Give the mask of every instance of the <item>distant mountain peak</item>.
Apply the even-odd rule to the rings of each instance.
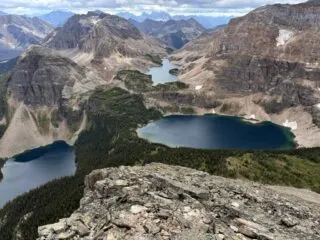
[[[39,44],[46,35],[50,33],[54,28],[48,23],[36,17],[31,17],[16,15],[4,15],[0,17],[0,24],[2,27],[0,30],[0,56],[1,60],[6,59],[13,58],[17,56],[27,47],[31,44]]]
[[[193,19],[195,20],[206,29],[212,29],[216,27],[216,26],[223,25],[227,24],[231,18],[227,16],[215,17],[200,15],[169,15],[171,14],[165,12],[161,12],[143,13],[139,15],[138,16],[129,12],[121,12],[117,14],[117,15],[122,17],[126,19],[131,19],[137,22],[141,23],[145,21],[146,19],[150,19],[156,21],[180,20],[188,20]]]
[[[139,30],[161,41],[171,48],[178,49],[184,46],[185,44],[201,35],[206,29],[200,25],[195,19],[186,19],[178,20],[170,19],[167,21],[158,21],[151,19],[147,18],[141,23],[135,20],[130,19],[131,23],[135,25]]]
[[[310,0],[305,3],[315,5],[320,5],[320,1],[318,0]]]
[[[68,11],[56,10],[57,11],[53,11],[47,14],[42,15],[38,16],[41,19],[47,22],[56,27],[62,26],[68,19],[74,15],[74,13]]]
[[[44,44],[49,47],[60,50],[69,49],[75,49],[81,52],[90,53],[95,59],[102,58],[107,58],[116,52],[120,53],[122,55],[132,57],[139,55],[147,49],[144,44],[144,41],[147,41],[138,29],[134,25],[124,18],[106,13],[93,11],[81,15],[77,14],[72,17],[65,23],[63,27],[57,29],[44,40]]]

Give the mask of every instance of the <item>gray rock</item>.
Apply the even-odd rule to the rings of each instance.
[[[162,240],[167,239],[184,240],[193,239],[214,240],[218,239],[229,240],[242,240],[250,238],[265,240],[281,240],[320,239],[319,231],[320,205],[274,190],[259,184],[228,179],[212,176],[203,172],[176,166],[169,166],[161,164],[152,164],[142,167],[124,167],[96,170],[86,177],[86,186],[84,196],[80,203],[79,209],[68,218],[60,220],[57,224],[38,227],[39,240],[60,239],[68,239],[72,240],[81,239],[87,240],[96,239],[131,239]],[[125,201],[116,201],[123,198],[125,191]],[[300,221],[298,226],[295,220]]]
[[[293,227],[299,224],[299,221],[298,220],[291,217],[285,217],[281,219],[281,223],[288,227]]]

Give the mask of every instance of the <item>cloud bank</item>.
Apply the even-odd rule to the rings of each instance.
[[[58,9],[63,10],[67,10],[79,13],[83,13],[89,10],[99,9],[111,13],[115,13],[123,11],[128,11],[138,15],[143,12],[160,11],[165,11],[174,15],[179,14],[195,14],[214,15],[219,16],[223,15],[232,16],[242,15],[255,8],[266,4],[283,3],[288,3],[292,4],[297,3],[304,2],[304,0],[1,0],[0,10],[10,13],[27,14],[47,12]]]

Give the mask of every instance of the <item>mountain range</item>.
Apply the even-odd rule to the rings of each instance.
[[[121,69],[144,69],[148,66],[153,65],[152,56],[166,56],[166,50],[165,45],[141,33],[136,27],[126,20],[117,16],[101,13],[90,12],[84,15],[74,15],[63,26],[57,28],[43,40],[41,45],[30,46],[19,59],[16,65],[2,83],[2,88],[6,93],[5,102],[0,102],[0,109],[8,109],[2,106],[8,106],[11,110],[10,118],[6,118],[8,112],[0,112],[0,117],[6,125],[6,129],[0,141],[0,156],[4,157],[16,154],[28,149],[48,144],[56,140],[74,141],[81,124],[85,119],[84,113],[80,109],[83,96],[97,87],[111,82],[115,74]],[[70,118],[69,114],[73,115],[75,119],[68,123],[66,119]],[[41,125],[39,121],[45,121],[46,125]],[[36,117],[22,117],[27,115]]]
[[[36,16],[39,18],[47,22],[53,26],[55,27],[59,27],[63,26],[63,25],[68,19],[74,15],[74,13],[67,11],[52,11],[52,12],[45,14]]]
[[[42,39],[54,29],[51,25],[44,21],[40,19],[35,17],[31,18],[23,16],[17,15],[4,15],[0,17],[0,56],[0,60],[8,59],[13,58],[17,56],[27,47],[31,44],[36,44],[40,43]]]
[[[169,47],[175,49],[179,49],[183,46],[190,41],[195,39],[201,35],[206,29],[201,26],[197,21],[191,18],[187,20],[178,20],[158,21],[147,19],[140,23],[132,19],[128,20],[137,27],[141,31],[165,43]]]
[[[148,19],[156,21],[180,20],[187,20],[192,18],[199,22],[203,27],[208,29],[212,29],[220,25],[222,25],[226,24],[230,21],[231,17],[229,16],[221,16],[213,17],[215,16],[195,15],[170,15],[169,13],[163,12],[157,12],[145,13],[145,12],[140,15],[135,15],[131,13],[127,12],[121,12],[116,15],[118,15],[127,19],[132,19],[140,23]]]
[[[156,21],[181,20],[187,20],[191,18],[195,19],[198,22],[206,29],[212,29],[220,25],[223,25],[228,23],[233,16],[217,16],[195,15],[172,15],[166,12],[160,11],[154,11],[149,13],[144,12],[139,15],[136,15],[129,12],[119,12],[117,15],[124,18],[128,20],[131,19],[141,23],[147,19]],[[46,21],[52,25],[56,27],[62,26],[67,20],[75,14],[74,12],[60,10],[56,10],[46,14],[39,14],[34,16]],[[95,13],[104,13],[101,11],[96,9]],[[6,13],[2,13],[3,15],[7,15]]]
[[[74,145],[77,168],[74,175],[58,179],[18,197],[0,210],[0,240],[101,239],[274,239],[284,240],[318,239],[320,206],[319,187],[320,150],[319,146],[320,132],[320,5],[318,0],[300,4],[276,4],[259,8],[242,17],[231,19],[227,25],[207,31],[193,19],[183,20],[166,19],[167,15],[157,14],[157,21],[144,19],[142,23],[97,11],[73,15],[60,27],[54,28],[40,19],[9,15],[0,17],[4,29],[1,36],[3,46],[23,51],[20,57],[1,66],[10,71],[0,75],[0,158],[9,158],[24,151],[61,140]],[[270,121],[291,129],[299,146],[307,148],[284,151],[209,150],[167,147],[140,139],[136,129],[167,114],[187,114],[219,114],[242,117],[243,121],[260,126],[260,121]],[[153,66],[160,66],[163,58],[168,58],[178,66],[174,71],[179,81],[153,86],[152,77],[144,73]],[[202,172],[172,165],[181,165],[206,171]],[[183,48],[170,52],[168,46],[179,47]],[[246,181],[226,179],[222,177],[246,179]],[[291,188],[291,186],[312,189],[308,190]]]
[[[320,55],[319,46],[320,6],[318,1],[310,1],[306,3],[291,5],[270,5],[259,8],[242,17],[232,19],[226,27],[219,31],[210,31],[187,45],[184,49],[175,53],[173,57],[179,65],[183,66],[180,78],[194,87],[201,86],[201,92],[210,95],[219,102],[216,111],[231,115],[254,116],[258,119],[265,120],[270,120],[282,125],[290,127],[293,131],[300,146],[310,147],[318,145],[319,132],[320,94],[319,89],[320,69],[319,65]]]

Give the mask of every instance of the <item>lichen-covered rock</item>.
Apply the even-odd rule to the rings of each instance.
[[[280,188],[264,186],[256,183],[227,179],[210,175],[206,173],[182,167],[159,164],[152,164],[142,167],[124,167],[96,170],[86,177],[85,183],[86,187],[84,196],[81,201],[79,209],[66,219],[61,219],[58,223],[39,227],[39,240],[76,239],[160,239],[174,239],[178,240],[195,239],[211,240],[218,239],[266,239],[270,240],[305,239],[320,239],[320,195],[315,194],[311,201],[306,198],[300,198],[293,193],[300,190],[291,188],[292,195],[286,188],[286,195]]]

